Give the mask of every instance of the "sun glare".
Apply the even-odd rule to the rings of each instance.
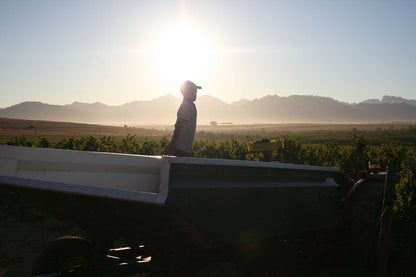
[[[213,49],[211,44],[205,36],[186,25],[179,25],[162,35],[154,49],[154,54],[155,64],[158,70],[163,76],[171,81],[180,82],[187,79],[198,80],[207,72],[213,55]]]

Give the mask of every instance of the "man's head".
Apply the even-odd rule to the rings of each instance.
[[[196,98],[197,89],[201,89],[201,87],[196,85],[192,82],[188,80],[183,83],[181,87],[181,92],[183,95],[185,97],[183,98],[193,102],[197,99]]]

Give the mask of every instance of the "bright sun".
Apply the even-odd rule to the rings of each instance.
[[[176,82],[182,82],[185,80],[198,80],[204,75],[209,67],[210,62],[213,55],[213,48],[207,38],[187,25],[179,25],[162,35],[154,50],[154,57],[157,68],[163,75],[164,77]]]

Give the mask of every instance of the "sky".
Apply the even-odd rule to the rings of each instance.
[[[372,98],[380,99],[384,95],[393,95],[416,100],[416,1],[353,0],[279,1],[157,1],[88,1],[46,1],[0,0],[0,109],[25,101],[39,101],[51,104],[69,104],[75,101],[91,103],[100,102],[110,105],[118,105],[138,100],[149,100],[168,94],[180,97],[180,84],[188,79],[202,86],[201,95],[208,94],[227,102],[273,95],[286,96],[297,94],[325,96],[352,103]]]

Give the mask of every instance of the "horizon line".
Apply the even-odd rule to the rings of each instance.
[[[280,98],[286,98],[294,96],[311,96],[316,97],[329,98],[337,101],[342,103],[353,104],[358,104],[370,100],[375,100],[382,101],[384,97],[395,97],[400,98],[411,101],[416,101],[416,99],[408,99],[401,96],[391,95],[384,95],[380,98],[369,98],[359,102],[350,102],[342,101],[332,97],[328,96],[317,95],[311,94],[293,94],[285,96],[280,96],[277,94],[269,94],[254,98],[250,99],[246,98],[242,98],[238,100],[232,101],[231,102],[225,101],[218,97],[214,96],[210,94],[203,94],[197,97],[209,96],[219,100],[224,103],[228,104],[232,104],[244,100],[251,101],[271,96],[276,96]],[[182,97],[178,97],[171,93],[166,94],[151,99],[143,100],[135,100],[117,105],[113,105],[105,103],[99,101],[91,102],[83,102],[75,100],[71,103],[64,104],[60,104],[44,102],[40,100],[28,100],[17,103],[7,106],[0,107],[0,109],[4,109],[24,103],[40,103],[49,105],[62,106],[66,106],[71,105],[75,103],[86,104],[103,104],[103,105],[116,107],[135,102],[154,101],[154,100],[168,96],[171,96],[176,99],[182,99]],[[196,101],[198,101],[198,97]]]

